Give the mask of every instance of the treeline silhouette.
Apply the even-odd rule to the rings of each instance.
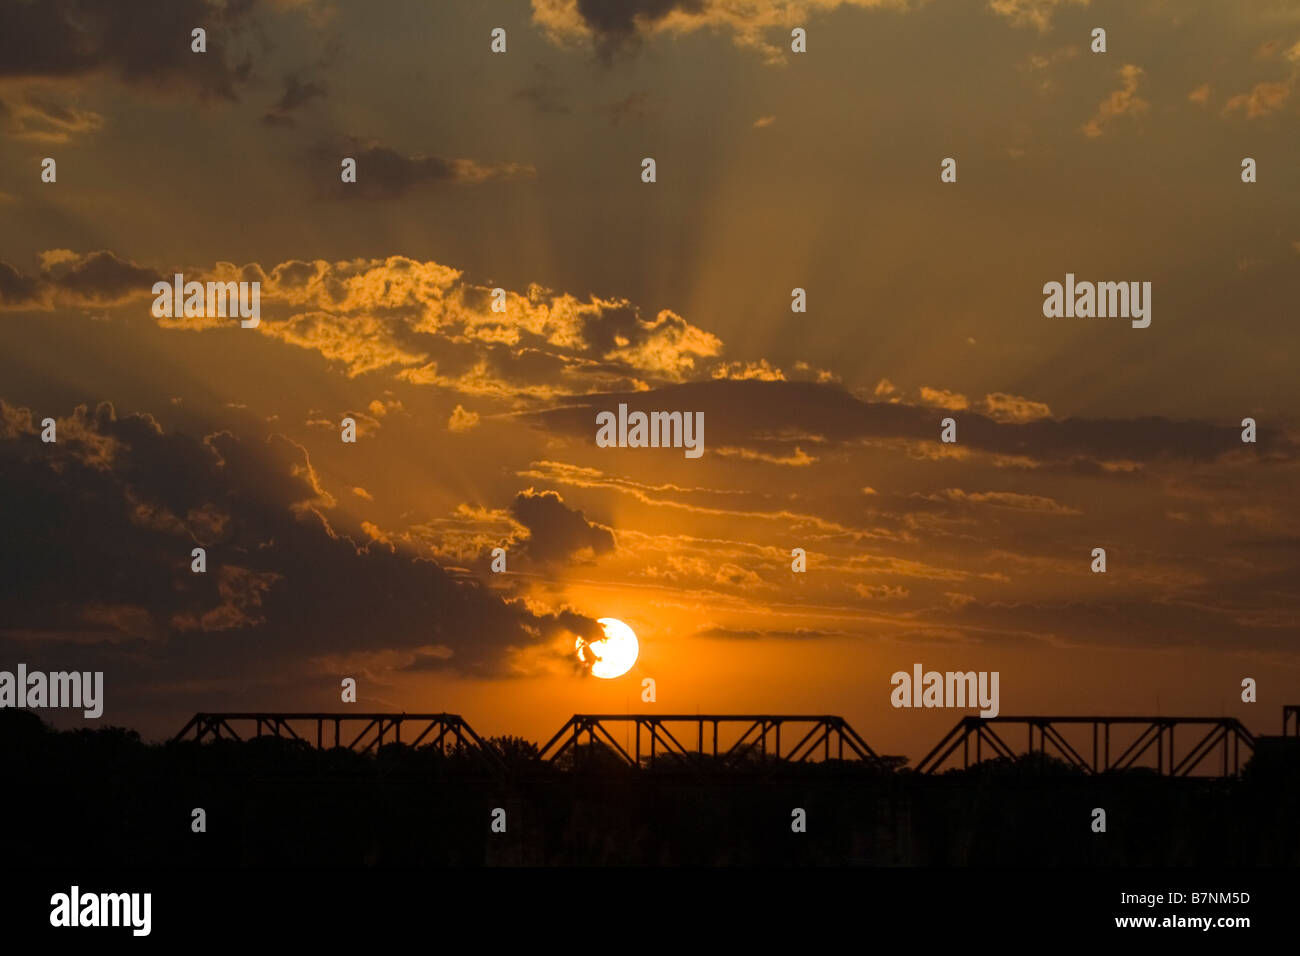
[[[632,768],[601,744],[581,745],[552,765],[537,760],[537,744],[517,737],[491,738],[506,767],[489,772],[475,751],[388,744],[372,755],[281,738],[145,744],[134,731],[118,728],[56,732],[28,711],[0,710],[0,751],[6,785],[0,789],[9,858],[35,865],[296,865],[351,866],[872,864],[877,865],[1300,865],[1300,764],[1297,738],[1265,738],[1239,779],[1167,778],[1144,768],[1094,776],[1043,754],[995,760],[929,777],[899,767],[900,760],[790,764],[754,751],[720,772],[712,757],[659,757],[654,768]],[[1093,808],[1106,810],[1106,833],[1092,832]],[[505,809],[506,833],[491,832],[493,809]],[[206,812],[206,833],[191,831],[195,807]],[[806,832],[792,832],[793,809],[806,811]]]

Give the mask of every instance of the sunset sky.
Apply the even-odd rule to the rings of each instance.
[[[169,737],[198,709],[456,711],[479,732],[545,739],[576,711],[840,713],[879,751],[919,758],[965,711],[891,709],[889,675],[912,668],[1000,671],[1001,713],[1233,714],[1257,732],[1278,733],[1281,704],[1300,703],[1300,384],[1300,6],[1290,0],[441,0],[437,2],[0,0],[0,668],[103,670],[106,722]],[[261,282],[262,320],[153,317],[151,285],[174,274]],[[595,415],[618,407],[705,412],[705,453],[596,447]],[[1043,317],[1043,284],[1079,280],[1152,282],[1152,321]],[[642,641],[632,672],[609,682],[585,674],[572,649],[600,616],[626,620]],[[340,704],[339,681],[357,678],[358,704]],[[938,442],[943,417],[957,419],[958,443]],[[58,419],[58,444],[38,440],[44,417]],[[341,158],[357,158],[358,182],[340,183]],[[207,548],[208,573],[189,572],[194,546]],[[958,183],[940,183],[942,158],[957,159]],[[1259,681],[1259,704],[1239,700],[1246,676]],[[357,444],[339,440],[345,415],[359,422]],[[807,53],[790,52],[791,28],[807,29]],[[508,549],[508,573],[488,570],[496,546]],[[1240,442],[1245,416],[1258,420],[1258,444]],[[1089,572],[1094,547],[1107,549],[1107,574]],[[1090,52],[1092,28],[1107,29],[1107,53]],[[1241,182],[1242,158],[1258,161],[1258,183]],[[507,30],[507,53],[490,52],[492,28]],[[807,314],[791,313],[793,288],[807,289]],[[657,703],[640,702],[642,678],[656,679]],[[508,290],[507,313],[491,311],[492,288]],[[196,26],[208,30],[208,52],[190,52]],[[57,183],[41,182],[42,158],[57,160]],[[641,182],[642,158],[657,160],[657,183]],[[807,573],[791,573],[794,547],[807,549]]]

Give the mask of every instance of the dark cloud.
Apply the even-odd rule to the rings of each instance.
[[[75,77],[107,71],[128,84],[162,88],[187,87],[202,96],[236,100],[236,87],[250,76],[251,62],[243,58],[234,62],[229,42],[246,25],[256,0],[132,0],[128,4],[107,0],[0,0],[0,77],[34,78],[49,77]],[[207,30],[207,53],[194,53],[191,49],[191,31],[198,26]]]
[[[107,403],[60,420],[57,444],[42,444],[33,412],[0,403],[0,655],[9,660],[71,661],[82,670],[94,664],[124,683],[145,678],[163,684],[285,672],[308,673],[308,658],[395,651],[421,659],[442,648],[439,666],[473,675],[505,673],[510,650],[548,641],[566,630],[589,631],[596,625],[577,614],[536,614],[431,560],[336,529],[331,519],[332,497],[321,487],[304,449],[282,436],[247,442],[223,431],[202,439],[164,432],[147,414],[118,417]],[[191,572],[191,550],[198,545],[207,549],[207,573]]]
[[[280,100],[276,103],[274,108],[281,111],[291,111],[299,108],[314,99],[326,96],[328,91],[323,85],[310,81],[304,82],[294,75],[285,77],[285,90]]]
[[[323,192],[335,198],[376,199],[392,199],[404,196],[417,186],[442,183],[476,184],[491,181],[505,181],[531,178],[536,175],[533,167],[519,163],[484,163],[470,159],[451,159],[434,156],[407,156],[383,144],[363,142],[354,138],[345,138],[332,148],[323,147],[317,150],[318,155],[329,160],[325,164],[330,174]],[[354,158],[357,164],[357,182],[342,183],[340,173],[342,160],[346,157]]]
[[[149,291],[154,283],[162,277],[157,272],[119,258],[110,251],[98,251],[46,271],[59,297],[86,303],[102,304],[116,301]]]
[[[578,0],[577,9],[587,26],[599,33],[610,34],[627,34],[636,31],[639,21],[649,24],[662,19],[675,10],[699,12],[703,5],[701,0]]]
[[[41,282],[38,277],[25,275],[7,263],[0,261],[0,306],[20,306],[29,305],[37,301]]]
[[[515,518],[529,529],[530,535],[524,542],[525,552],[535,560],[544,562],[568,560],[587,551],[595,556],[614,550],[614,538],[610,529],[587,520],[583,512],[571,509],[564,504],[560,495],[552,491],[536,492],[530,489],[517,495],[511,510]]]
[[[1027,459],[1077,463],[1078,459],[1142,462],[1163,459],[1209,462],[1231,452],[1294,458],[1297,448],[1282,431],[1261,424],[1256,445],[1242,445],[1239,426],[1147,416],[1126,419],[1047,419],[1024,423],[999,422],[969,410],[953,412],[904,404],[864,401],[836,386],[805,382],[716,380],[620,394],[588,395],[532,417],[545,426],[595,440],[595,413],[627,403],[630,411],[674,409],[706,412],[708,447],[741,446],[783,431],[819,435],[831,442],[890,440],[938,443],[941,418],[953,417],[958,425],[958,448]]]
[[[677,11],[698,15],[704,8],[704,0],[577,0],[577,10],[585,25],[595,33],[598,51],[607,58],[621,51],[634,49],[637,44],[640,31]]]
[[[316,99],[325,97],[329,94],[326,86],[310,81],[303,82],[297,75],[289,75],[284,78],[284,91],[280,99],[269,108],[262,118],[262,122],[271,125],[294,125],[295,121],[291,114]]]
[[[137,280],[139,296],[150,295],[153,282],[179,271],[196,278],[261,282],[262,334],[283,338],[296,347],[315,350],[353,375],[395,365],[411,383],[455,388],[468,395],[546,402],[571,391],[602,392],[638,387],[642,382],[678,381],[721,350],[721,341],[666,309],[649,319],[624,300],[606,301],[593,296],[585,301],[533,285],[526,294],[510,292],[507,313],[492,312],[491,288],[465,283],[460,271],[439,263],[400,256],[334,262],[290,260],[265,268],[256,262],[235,268],[225,262],[197,272],[180,264],[165,268],[162,276],[106,251],[84,255],[64,250],[43,252],[41,270],[34,276],[0,262],[0,307],[49,309],[57,305],[109,305],[116,291],[129,298]],[[337,169],[336,158],[315,158],[319,166]],[[186,329],[215,328],[220,323],[186,323]],[[98,291],[89,283],[93,276],[101,281]]]
[[[111,305],[136,296],[148,296],[154,282],[163,278],[159,273],[121,258],[109,251],[98,251],[82,255],[70,252],[48,253],[40,270],[35,275],[25,275],[5,262],[0,262],[0,308],[51,308],[57,306]]]

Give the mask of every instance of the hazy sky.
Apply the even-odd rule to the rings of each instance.
[[[879,751],[920,756],[962,713],[891,709],[889,674],[912,668],[1000,670],[1002,713],[1233,713],[1258,732],[1276,732],[1281,704],[1300,702],[1297,361],[1300,357],[1300,7],[1285,0],[928,0],[555,0],[402,2],[149,0],[135,4],[0,2],[0,666],[105,671],[105,720],[168,736],[196,710],[338,708],[339,679],[357,677],[360,709],[460,711],[478,731],[545,738],[575,711],[839,712]],[[263,321],[153,318],[151,285],[174,274],[260,281]],[[706,453],[596,447],[595,414],[623,401],[647,410],[704,411]],[[1043,317],[1043,285],[1071,272],[1081,280],[1151,282],[1151,321]],[[600,682],[576,666],[573,639],[606,615],[626,620],[642,639],[642,659],[624,679]],[[490,574],[488,553],[506,547],[509,573]],[[208,549],[206,576],[188,570],[194,545]],[[45,416],[59,420],[56,446],[37,439]],[[938,442],[942,417],[957,419],[957,444]],[[1239,702],[1245,676],[1259,681],[1259,704]],[[357,444],[339,441],[343,416],[360,423]],[[357,183],[340,183],[341,158],[357,158]],[[942,158],[957,159],[958,182],[939,182]],[[807,53],[790,52],[791,28],[807,29]],[[642,678],[657,680],[658,703],[640,703]],[[1107,574],[1089,572],[1094,547],[1107,549]],[[1258,420],[1259,442],[1240,442],[1245,416]],[[507,30],[507,53],[490,52],[492,28]],[[1090,52],[1092,28],[1107,29],[1107,52]],[[1258,183],[1241,182],[1242,158],[1257,160]],[[207,53],[190,52],[195,26],[208,30]],[[791,573],[794,547],[807,549],[808,572]],[[490,310],[493,287],[509,292],[505,314]],[[791,313],[793,288],[807,290],[807,313]],[[57,160],[57,182],[41,182],[42,158]],[[641,182],[642,158],[657,160],[657,182]]]

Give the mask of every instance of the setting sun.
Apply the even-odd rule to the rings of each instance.
[[[576,643],[579,659],[585,663],[590,663],[590,670],[593,676],[605,679],[617,678],[626,673],[636,661],[639,653],[639,642],[633,630],[622,621],[612,618],[602,618],[597,621],[602,627],[605,635],[603,639],[588,642],[580,637]]]

